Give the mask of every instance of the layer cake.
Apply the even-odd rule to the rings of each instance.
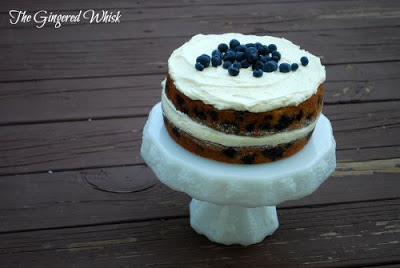
[[[255,164],[275,161],[291,156],[303,148],[310,138],[323,105],[323,83],[325,79],[325,69],[319,58],[304,50],[285,39],[268,36],[259,36],[231,33],[218,35],[197,35],[173,52],[168,61],[167,79],[163,81],[162,104],[165,125],[169,134],[175,141],[186,149],[200,156],[223,162],[242,164]],[[267,64],[276,66],[274,70],[269,70]],[[230,55],[236,55],[236,58],[229,59]],[[256,57],[250,53],[256,51]]]

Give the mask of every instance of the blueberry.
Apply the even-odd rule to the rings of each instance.
[[[216,55],[218,55],[221,59],[222,57],[222,53],[217,50],[213,50],[211,55],[212,57]]]
[[[229,45],[231,49],[234,49],[241,44],[240,43],[238,40],[234,39],[232,39],[229,44]]]
[[[279,71],[283,73],[287,73],[290,72],[291,68],[291,65],[287,63],[281,63],[279,66]]]
[[[235,52],[231,51],[229,51],[223,55],[223,60],[226,61],[234,62],[235,60]]]
[[[268,54],[269,51],[267,46],[263,45],[262,45],[258,48],[259,54],[264,56]]]
[[[245,59],[240,62],[241,63],[241,67],[243,68],[247,68],[250,67],[251,64]]]
[[[196,62],[200,62],[204,67],[208,67],[210,63],[211,58],[207,55],[205,54],[200,55],[202,56],[197,57]]]
[[[195,66],[196,70],[201,71],[205,68],[204,67],[200,62],[196,62]]]
[[[239,62],[243,60],[244,58],[245,60],[245,53],[243,52],[239,52],[241,51],[237,52],[236,53],[235,57],[236,61],[240,61]]]
[[[298,69],[299,65],[297,63],[293,63],[291,66],[291,70],[294,71],[296,71]]]
[[[301,57],[300,62],[301,60],[301,64],[304,66],[307,66],[309,62],[308,58],[306,56],[302,56],[304,57]]]
[[[281,55],[278,51],[274,51],[273,53],[272,51],[272,60],[276,61],[277,62],[281,59]]]
[[[258,50],[254,47],[248,47],[246,50],[245,54],[248,62],[253,63],[257,61],[258,59]]]
[[[268,62],[264,64],[264,66],[263,70],[266,72],[272,72],[277,70],[278,66],[276,61],[271,60],[269,61]]]
[[[253,76],[256,77],[261,77],[263,75],[263,71],[260,69],[257,69],[253,70]]]
[[[236,62],[232,64],[233,67],[239,69],[241,68],[241,63],[240,62]]]
[[[257,42],[254,44],[257,49],[258,51],[259,49],[259,48],[263,45],[259,42]]]
[[[264,65],[262,61],[259,61],[255,62],[252,66],[253,70],[257,69],[261,69],[262,70]]]
[[[222,44],[219,44],[218,49],[220,52],[226,52],[228,49],[228,45],[224,43],[220,43]]]
[[[271,59],[271,57],[267,56],[260,56],[260,60],[264,63],[265,63]]]
[[[223,66],[224,69],[227,69],[233,64],[229,61],[224,61]]]
[[[239,73],[239,69],[234,67],[232,64],[228,69],[228,71],[229,75],[233,76],[237,76]]]
[[[240,45],[236,47],[235,50],[236,51],[244,52],[246,48],[244,45]]]
[[[272,44],[268,45],[268,48],[270,52],[274,52],[277,51],[277,46],[275,44]]]
[[[221,57],[217,55],[214,55],[211,59],[211,63],[213,67],[216,67],[221,65],[222,63]]]
[[[248,43],[244,46],[247,48],[251,47],[255,47],[255,44],[253,43]]]

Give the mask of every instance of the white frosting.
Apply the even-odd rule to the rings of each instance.
[[[218,35],[206,35],[198,34],[182,46],[174,51],[168,61],[169,74],[175,82],[176,87],[187,96],[194,100],[200,100],[221,110],[226,109],[255,112],[263,112],[286,106],[295,106],[306,100],[317,91],[319,85],[325,81],[325,67],[321,65],[320,59],[290,42],[286,39],[266,36],[245,35],[234,33],[229,33]],[[194,66],[197,57],[202,54],[210,55],[213,50],[217,48],[220,43],[227,43],[234,38],[243,44],[259,42],[263,44],[276,44],[282,56],[280,63],[299,63],[299,68],[296,72],[284,73],[276,72],[266,73],[260,78],[253,77],[251,68],[241,69],[238,77],[230,76],[227,71],[220,66],[216,68],[211,66],[201,71],[197,71]],[[309,64],[305,67],[300,64],[301,56],[308,56]]]
[[[220,132],[201,124],[197,123],[185,114],[175,109],[174,105],[172,103],[166,96],[164,90],[161,97],[162,103],[162,109],[164,114],[172,124],[196,138],[214,143],[220,144],[226,146],[232,146],[236,147],[245,146],[275,146],[279,144],[287,143],[303,137],[310,133],[314,128],[318,118],[308,125],[302,128],[290,131],[267,135],[254,137],[246,136],[241,136]]]

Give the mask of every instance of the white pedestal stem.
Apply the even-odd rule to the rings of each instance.
[[[245,246],[261,242],[267,236],[273,234],[279,225],[275,206],[267,206],[252,208],[247,208],[239,206],[231,205],[222,206],[207,202],[192,199],[190,206],[190,222],[192,227],[197,233],[205,235],[209,240],[227,245],[236,244],[238,243]]]

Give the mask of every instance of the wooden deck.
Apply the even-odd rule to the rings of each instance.
[[[352,267],[370,266],[393,267],[400,264],[400,1],[323,0],[257,1],[232,0],[110,1],[64,1],[59,4],[49,0],[31,1],[9,1],[1,1],[0,49],[0,267],[269,267],[273,266]],[[158,181],[140,156],[141,132],[151,107],[160,101],[160,82],[165,77],[167,60],[172,51],[196,33],[240,32],[250,34],[283,36],[321,57],[327,71],[324,113],[332,122],[337,143],[338,170],[313,194],[301,200],[283,203],[278,208],[280,227],[275,234],[259,244],[245,248],[215,244],[194,232],[189,226],[188,196],[171,190]],[[77,24],[67,24],[56,30],[51,23],[38,30],[33,23],[10,25],[8,12],[11,8],[31,12],[42,10],[71,14],[88,9],[121,11],[121,24],[90,24],[84,21]]]

